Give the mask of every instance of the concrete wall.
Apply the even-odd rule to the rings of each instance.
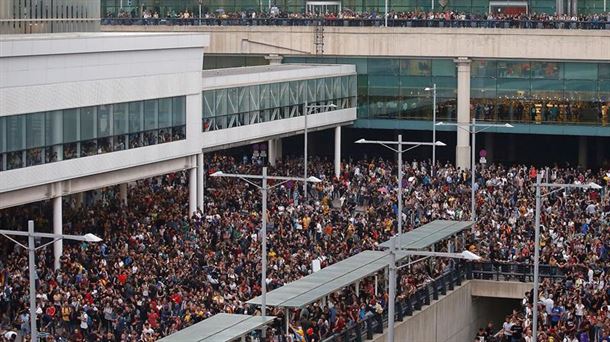
[[[445,296],[416,312],[413,316],[405,318],[402,322],[398,322],[395,327],[395,340],[400,341],[437,342],[471,342],[479,328],[486,326],[488,322],[493,322],[498,329],[505,315],[511,313],[520,301],[512,299],[475,297],[472,293],[474,288],[480,287],[479,280],[465,281],[463,285],[450,292]],[[374,337],[374,342],[384,342],[386,338],[385,333]],[[501,285],[502,281],[493,283]]]
[[[530,59],[610,61],[610,31],[604,30],[487,29],[449,28],[396,28],[362,27],[324,27],[324,55],[360,56],[454,57]],[[211,36],[210,46],[206,49],[206,53],[230,54],[315,54],[314,35],[314,27],[247,26],[112,26],[104,25],[101,30],[110,31],[196,31],[209,32]]]

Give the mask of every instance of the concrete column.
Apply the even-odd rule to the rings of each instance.
[[[274,139],[275,141],[275,152],[276,162],[278,161],[276,160],[281,160],[283,156],[283,148],[282,139],[280,138]]]
[[[52,199],[53,209],[53,234],[63,234],[62,206],[62,196],[59,196]],[[59,240],[53,243],[54,269],[60,269],[60,259],[63,252],[63,240]]]
[[[188,170],[189,174],[189,218],[197,209],[197,167],[193,167]]]
[[[197,206],[203,213],[204,197],[204,176],[205,172],[204,167],[204,157],[203,153],[199,153],[197,156]]]
[[[267,141],[268,151],[268,157],[269,165],[274,166],[276,165],[276,141],[275,139],[271,139]]]
[[[334,136],[335,138],[334,155],[334,165],[335,177],[339,177],[340,173],[341,153],[341,126],[339,126],[335,128],[335,132]]]
[[[128,202],[128,185],[127,183],[123,183],[119,185],[119,196],[120,202],[122,206],[127,206]]]
[[[587,158],[588,160],[587,151],[587,138],[583,136],[579,137],[579,146],[578,161],[578,165],[583,168],[587,168]]]
[[[275,54],[271,54],[264,57],[264,58],[269,61],[269,65],[277,65],[282,64],[283,57],[279,55]]]
[[[468,124],[470,123],[470,82],[471,60],[467,58],[461,57],[454,60],[457,66],[457,118],[458,124],[463,124],[462,128],[457,129],[456,163],[456,166],[462,169],[470,169],[470,157],[469,134],[466,129]]]

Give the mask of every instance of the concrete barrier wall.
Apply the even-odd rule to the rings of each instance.
[[[488,322],[493,322],[498,329],[505,316],[518,306],[518,300],[501,297],[495,298],[477,297],[472,294],[473,288],[480,287],[477,280],[464,282],[461,286],[450,292],[445,296],[425,307],[410,317],[406,317],[402,322],[398,322],[395,326],[395,341],[434,342],[471,342],[479,328],[486,326]],[[385,333],[374,337],[374,342],[384,342],[386,338]],[[486,284],[486,286],[493,286],[493,284]],[[499,285],[503,282],[494,282]],[[501,296],[504,294],[498,292]]]
[[[324,27],[324,54],[342,56],[394,56],[417,57],[464,57],[481,58],[555,60],[596,61],[610,61],[610,31],[604,30],[490,29],[454,28],[390,28],[368,27]],[[226,54],[274,54],[289,55],[316,54],[314,27],[247,26],[113,26],[103,25],[102,31],[195,31],[210,32],[212,41],[205,53]]]

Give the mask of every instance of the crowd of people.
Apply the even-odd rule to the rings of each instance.
[[[577,28],[606,29],[606,23],[610,23],[610,12],[604,12],[582,15],[535,13],[516,13],[492,12],[481,14],[453,10],[439,11],[428,11],[414,10],[408,11],[390,10],[387,15],[393,26],[399,25],[403,21],[411,21],[413,26],[429,26],[438,27],[440,22],[449,23],[453,26],[460,27],[472,26],[472,22],[481,22],[481,24],[474,27],[549,28]],[[348,9],[336,12],[332,11],[322,12],[285,12],[273,6],[270,11],[245,10],[241,11],[227,12],[223,9],[212,11],[204,10],[200,18],[196,10],[186,9],[180,10],[168,9],[164,11],[159,8],[145,8],[141,13],[135,9],[129,11],[121,9],[117,12],[109,11],[105,14],[105,19],[145,19],[144,24],[155,23],[159,20],[185,20],[183,24],[196,24],[187,20],[194,19],[203,19],[236,20],[242,25],[252,24],[247,20],[254,19],[282,19],[293,20],[324,19],[328,25],[334,25],[332,21],[377,21],[385,19],[385,13],[381,11],[367,11],[357,12]],[[282,25],[281,21],[272,20],[267,23],[273,25]],[[206,20],[204,24],[210,24]],[[588,25],[578,25],[584,23]],[[417,24],[426,22],[422,25]]]
[[[65,242],[60,270],[54,270],[51,248],[37,250],[37,308],[40,330],[49,334],[47,340],[104,341],[153,341],[220,312],[258,314],[258,308],[244,303],[260,294],[260,194],[257,188],[239,180],[207,177],[204,209],[188,214],[188,176],[181,172],[130,184],[128,206],[123,205],[115,188],[106,189],[83,205],[73,196],[64,206],[64,232],[74,234],[95,233],[104,239],[98,244]],[[394,161],[375,159],[344,162],[339,179],[335,177],[332,162],[316,159],[309,162],[309,172],[323,181],[310,186],[308,199],[303,197],[301,184],[289,182],[274,188],[268,199],[268,291],[312,273],[312,262],[318,259],[322,268],[365,250],[376,249],[379,243],[387,240],[396,231],[396,166]],[[610,173],[569,167],[551,167],[544,175],[550,182],[579,183],[597,182],[604,190],[573,190],[547,194],[542,214],[541,263],[561,266],[568,276],[560,282],[543,281],[538,300],[526,296],[522,307],[511,316],[504,336],[518,342],[515,322],[521,322],[523,340],[531,341],[532,304],[539,304],[539,341],[580,341],[599,341],[610,334],[610,273],[608,267],[610,244],[608,189]],[[479,170],[476,180],[478,221],[467,238],[467,247],[488,261],[532,263],[533,254],[534,183],[538,170],[534,167],[490,165]],[[462,220],[470,217],[470,173],[448,164],[438,164],[433,176],[427,161],[404,164],[403,232],[437,219]],[[386,311],[387,293],[375,291],[370,278],[361,283],[358,297],[352,287],[330,297],[328,301],[292,313],[291,332],[307,341],[319,341],[368,317]],[[29,334],[27,252],[5,239],[0,240],[0,318],[2,334]],[[400,273],[399,296],[409,296],[416,288],[449,270],[449,262],[415,264],[410,272]],[[0,210],[2,227],[25,227],[27,218],[36,217],[36,227],[50,227],[49,208],[43,205]],[[245,162],[223,154],[208,158],[205,170],[259,174],[261,162]],[[299,176],[302,172],[302,159],[286,159],[270,169],[271,174]],[[269,339],[282,334],[284,312],[270,310],[278,319],[269,330]]]

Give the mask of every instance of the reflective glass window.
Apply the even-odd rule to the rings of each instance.
[[[5,118],[6,134],[6,151],[16,151],[25,149],[25,141],[24,130],[25,126],[24,122],[25,118],[25,115],[17,115],[11,116]]]
[[[250,111],[250,91],[249,87],[240,87],[239,90],[239,103],[238,105],[239,109],[239,113],[245,113]]]
[[[540,98],[552,100],[559,100],[564,98],[563,90],[563,81],[559,80],[531,80],[531,96],[535,98]]]
[[[368,58],[367,65],[367,71],[369,75],[398,75],[400,71],[400,64],[399,60],[395,59],[385,58]]]
[[[111,135],[111,128],[112,124],[111,117],[111,111],[112,105],[101,105],[97,107],[97,137],[107,137]]]
[[[497,77],[497,62],[492,60],[475,60],[471,62],[471,77]]]
[[[610,63],[600,63],[598,66],[598,71],[599,79],[610,79]]]
[[[501,61],[497,61],[497,68],[498,78],[530,78],[530,62],[517,62]]]
[[[96,132],[96,126],[95,107],[88,107],[79,109],[80,115],[80,121],[81,133],[80,140],[87,140],[95,138]]]
[[[158,128],[158,102],[155,98],[155,100],[148,100],[144,101],[144,130],[153,130]]]
[[[113,129],[114,135],[124,134],[128,134],[128,122],[129,118],[128,103],[122,103],[113,105]]]
[[[27,148],[40,147],[45,145],[44,132],[45,134],[45,113],[41,112],[41,113],[26,114],[26,128]]]
[[[212,117],[216,115],[215,110],[215,90],[207,90],[203,92],[203,117]],[[219,114],[222,115],[222,113]]]
[[[214,91],[215,95],[215,107],[213,111],[214,112],[215,116],[224,115],[227,113],[227,89],[218,89]]]
[[[45,115],[45,145],[49,146],[61,144],[63,143],[63,111],[59,110],[58,111],[46,112]]]
[[[255,111],[260,109],[260,89],[259,85],[253,85],[249,87],[249,95],[250,109],[251,111]]]
[[[563,72],[562,68],[564,63],[552,62],[531,62],[531,77],[535,79],[558,79],[563,78]]]
[[[514,97],[528,97],[530,94],[530,79],[497,79],[497,96]]]
[[[65,143],[74,142],[79,140],[79,127],[78,123],[79,119],[78,110],[76,109],[69,109],[67,110],[63,110],[63,142]]]
[[[143,131],[142,112],[142,101],[129,102],[129,133],[135,133]]]
[[[433,59],[432,62],[432,76],[445,76],[456,77],[456,66],[453,60],[441,59]]]
[[[0,117],[0,153],[2,153],[6,151],[6,144],[5,121],[5,117]],[[1,168],[1,164],[0,166]]]
[[[172,127],[172,98],[164,98],[158,100],[158,127],[163,128]]]
[[[432,64],[431,60],[425,59],[411,59],[407,60],[401,60],[400,65],[400,75],[419,76],[430,76],[432,71]]]
[[[186,114],[185,103],[186,99],[183,95],[179,97],[175,97],[172,99],[173,107],[173,126],[180,126],[185,125],[186,121]]]
[[[598,76],[598,65],[594,63],[564,63],[564,79],[596,80]]]

